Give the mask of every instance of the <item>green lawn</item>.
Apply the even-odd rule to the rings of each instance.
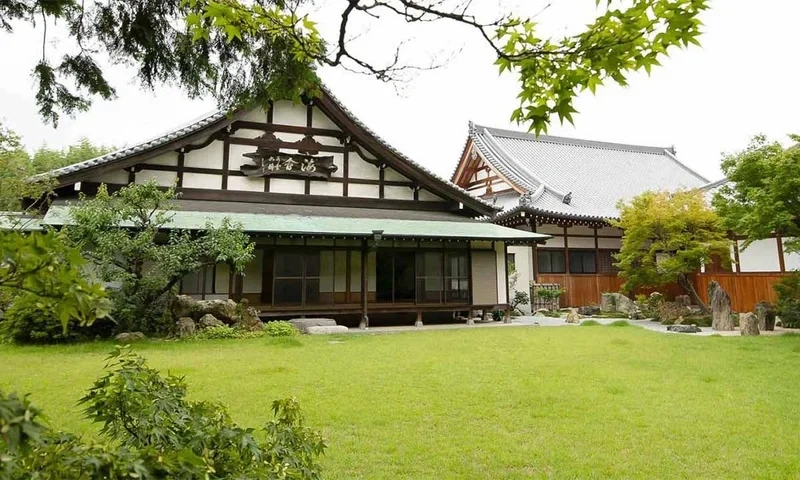
[[[300,400],[311,425],[321,428],[331,444],[324,461],[327,478],[351,479],[444,478],[796,478],[800,473],[800,336],[745,338],[698,337],[658,334],[634,327],[596,327],[584,328],[489,328],[338,337],[304,337],[289,343],[268,339],[143,343],[136,347],[155,367],[186,375],[193,397],[225,402],[238,422],[254,427],[268,418],[271,399],[294,395]],[[82,419],[75,402],[100,373],[110,343],[46,348],[0,346],[0,388],[29,392],[51,418],[54,426],[91,434],[94,427]]]

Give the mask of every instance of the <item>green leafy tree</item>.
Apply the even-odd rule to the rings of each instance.
[[[52,431],[40,419],[43,413],[33,405],[28,397],[0,394],[0,477],[11,479],[40,478],[44,480],[113,479],[129,478],[150,479],[176,478],[185,479],[261,478],[271,480],[313,480],[321,478],[321,468],[317,461],[328,447],[320,434],[306,426],[298,404],[294,399],[276,400],[272,405],[274,419],[265,424],[261,433],[234,424],[224,406],[208,402],[191,402],[186,399],[187,387],[183,377],[163,377],[155,370],[147,366],[143,358],[119,348],[110,357],[107,375],[99,379],[82,399],[88,418],[102,425],[99,438],[87,442],[71,434]]]
[[[206,266],[222,263],[228,263],[234,271],[241,272],[253,258],[254,245],[244,233],[227,219],[217,226],[207,224],[202,233],[170,228],[176,195],[174,189],[162,190],[154,182],[127,186],[110,195],[104,185],[92,199],[82,196],[71,211],[71,223],[65,230],[70,239],[95,265],[98,273],[104,281],[117,282],[120,286],[115,295],[115,316],[124,330],[138,329],[147,332],[157,332],[166,326],[159,323],[159,318],[164,314],[166,297],[183,277]]]
[[[36,303],[40,310],[52,312],[66,329],[68,322],[73,319],[84,325],[109,315],[110,306],[102,286],[88,282],[84,277],[82,268],[85,263],[78,251],[67,246],[62,235],[55,232],[27,231],[38,227],[34,219],[24,214],[39,207],[36,202],[23,203],[27,200],[45,199],[54,183],[47,177],[31,178],[32,170],[29,157],[23,148],[20,138],[16,133],[0,124],[0,207],[3,211],[0,216],[0,296],[4,305],[10,303],[20,294],[26,294],[26,301]]]
[[[765,136],[758,136],[753,139],[748,147],[740,152],[725,156],[722,163],[722,168],[729,181],[718,190],[712,202],[728,229],[746,237],[744,244],[746,249],[753,241],[771,237],[777,233],[783,236],[786,250],[792,252],[800,252],[800,158],[800,148],[796,145],[785,149],[779,142],[769,142]],[[793,135],[789,137],[795,142],[800,142],[800,136]]]
[[[81,138],[77,143],[62,150],[51,149],[43,146],[36,151],[31,159],[31,167],[35,173],[42,173],[98,157],[115,150],[115,147],[93,145],[87,138]]]
[[[641,287],[657,287],[676,282],[689,294],[695,303],[707,311],[707,307],[697,293],[689,276],[716,258],[730,259],[730,242],[720,220],[707,203],[701,191],[690,191],[664,192],[645,192],[626,203],[622,202],[618,205],[620,216],[619,220],[611,220],[612,225],[624,230],[621,249],[616,258],[620,276],[625,278],[624,290],[631,291]]]
[[[561,38],[544,37],[535,19],[508,12],[482,19],[471,1],[374,0],[342,2],[340,12],[327,5],[326,13],[341,19],[337,30],[326,39],[313,20],[313,0],[259,0],[251,3],[238,0],[7,0],[0,2],[0,27],[11,33],[18,22],[44,26],[58,22],[66,25],[73,47],[59,59],[48,58],[48,33],[43,27],[42,56],[32,70],[37,87],[36,100],[43,118],[55,124],[62,113],[70,114],[90,108],[92,97],[113,98],[116,92],[100,68],[101,59],[135,66],[138,79],[147,89],[161,83],[176,83],[192,97],[212,95],[224,109],[265,103],[272,99],[295,99],[318,92],[317,66],[340,67],[386,81],[397,80],[410,71],[435,68],[441,64],[418,65],[402,62],[401,44],[382,62],[353,53],[350,40],[353,26],[395,19],[425,25],[437,20],[465,25],[490,46],[500,71],[516,72],[520,79],[519,107],[511,114],[514,120],[525,123],[538,133],[546,130],[552,116],[571,122],[575,95],[610,82],[625,86],[630,72],[649,71],[674,49],[696,44],[701,33],[700,14],[708,8],[709,0],[596,0],[598,17],[581,32]]]

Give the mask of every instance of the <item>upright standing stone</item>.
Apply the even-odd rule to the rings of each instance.
[[[756,336],[760,335],[758,324],[758,319],[755,314],[747,312],[749,313],[739,313],[739,319],[740,331],[742,336]]]
[[[759,330],[766,331],[774,331],[776,320],[776,313],[773,305],[763,300],[755,305],[754,311],[758,319],[758,324]]]
[[[691,306],[691,299],[689,295],[677,295],[675,298],[675,302],[679,305],[684,307],[688,307]]]
[[[580,316],[577,311],[575,308],[571,309],[567,316],[565,320],[566,323],[575,324],[579,324],[580,322]]]
[[[728,295],[720,286],[716,281],[712,280],[709,284],[708,290],[709,294],[710,304],[712,319],[712,329],[719,331],[731,331],[735,330],[734,323],[731,318],[731,301]]]

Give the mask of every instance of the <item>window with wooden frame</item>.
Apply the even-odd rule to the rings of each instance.
[[[597,272],[596,258],[596,254],[595,250],[569,250],[569,270],[571,274],[593,274]]]
[[[618,274],[619,270],[615,265],[616,260],[612,256],[620,252],[616,250],[599,250],[598,253],[598,272],[601,274]]]
[[[446,287],[445,296],[445,303],[469,302],[469,294],[469,271],[470,267],[469,262],[469,257],[467,252],[446,252],[445,257],[445,283]]]
[[[558,249],[537,249],[537,257],[538,273],[557,273],[561,274],[566,273],[565,260],[565,254],[564,250]]]
[[[180,294],[199,296],[203,297],[208,294],[215,294],[215,275],[216,265],[208,265],[198,271],[187,274],[181,280],[179,290]]]

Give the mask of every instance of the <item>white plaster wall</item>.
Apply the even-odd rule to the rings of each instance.
[[[551,234],[563,234],[564,232],[563,228],[552,224],[545,224],[541,225],[536,225],[536,233]]]
[[[469,190],[470,194],[476,197],[480,197],[485,194],[487,190],[485,186],[482,186],[478,187],[474,188],[476,189]]]
[[[568,245],[570,249],[595,249],[594,238],[578,237],[568,237]]]
[[[489,241],[471,241],[470,244],[470,248],[474,250],[481,249],[491,249],[491,242]]]
[[[594,229],[584,226],[574,226],[572,227],[568,227],[567,230],[568,235],[594,235]]]
[[[124,170],[117,170],[115,171],[108,172],[92,177],[91,181],[100,183],[113,184],[128,184],[128,172]]]
[[[497,277],[498,299],[499,304],[507,303],[508,300],[507,295],[507,273],[504,243],[502,242],[496,242],[495,247],[497,262]]]
[[[331,177],[338,178],[343,178],[344,174],[344,154],[342,153],[321,152],[320,155],[323,156],[333,156],[333,163],[338,167],[336,171],[331,173]]]
[[[375,166],[367,162],[356,152],[350,152],[348,160],[349,162],[349,174],[350,178],[354,178],[378,180],[379,178],[379,169]]]
[[[243,156],[246,153],[250,153],[255,151],[257,147],[241,145],[230,145],[229,162],[229,170],[239,170],[241,165],[252,165],[252,159]]]
[[[389,199],[404,200],[413,200],[413,191],[411,188],[403,186],[384,186],[384,192],[385,198]]]
[[[319,181],[312,181],[310,184],[310,194],[313,195],[338,196],[343,196],[343,184],[335,182]]]
[[[258,107],[259,108],[254,108],[249,111],[241,117],[242,120],[263,123],[267,123],[267,113],[265,109]],[[305,125],[305,122],[302,123]]]
[[[178,156],[177,152],[168,152],[150,159],[144,162],[145,164],[160,165],[173,166],[177,166],[178,162]]]
[[[217,140],[204,148],[186,153],[184,157],[184,165],[188,167],[221,169],[223,165],[223,151],[224,145],[222,141]]]
[[[621,239],[613,238],[598,238],[598,247],[602,249],[617,249],[617,250],[621,248]]]
[[[384,172],[384,179],[388,181],[408,181],[408,178],[402,175],[397,171],[387,167]]]
[[[243,191],[247,191],[264,192],[264,177],[254,177],[228,176],[228,190]]]
[[[351,197],[374,198],[379,198],[379,185],[350,184],[349,184],[348,189],[348,195]]]
[[[444,200],[440,197],[424,189],[420,189],[419,194],[419,200],[422,201],[442,201]]]
[[[532,248],[525,246],[508,246],[508,253],[514,255],[515,259],[515,265],[518,276],[515,289],[509,291],[513,299],[516,290],[529,293],[529,286],[532,279],[533,272],[532,267]],[[521,305],[517,308],[526,313],[531,313],[531,306],[530,305]]]
[[[549,239],[545,241],[544,247],[555,248],[564,248],[564,243],[565,245],[564,238],[562,237],[554,237]]]
[[[244,269],[244,274],[242,292],[246,294],[261,293],[262,289],[262,270],[263,250],[256,250],[254,259]]]
[[[273,103],[273,123],[277,124],[306,126],[307,107],[301,103],[296,104],[290,101],[282,100]]]
[[[745,250],[743,247],[743,241],[739,241],[739,250],[740,272],[775,272],[780,271],[777,240],[773,238],[755,241]]]
[[[147,170],[143,170],[136,173],[135,179],[135,183],[140,184],[153,180],[155,180],[158,185],[167,187],[172,186],[177,183],[177,176],[175,172],[171,172]]]
[[[800,270],[800,253],[790,253],[786,252],[786,243],[787,239],[783,239],[784,251],[784,259],[785,267],[787,271],[796,270]]]
[[[341,129],[332,121],[319,109],[317,107],[313,107],[312,122],[312,126],[315,128],[320,128],[336,130],[341,131]]]
[[[305,182],[302,180],[277,178],[270,178],[270,193],[304,194],[305,190]]]
[[[200,174],[186,172],[183,176],[183,187],[190,188],[208,189],[219,190],[222,186],[222,175]]]
[[[620,229],[615,227],[604,227],[597,229],[598,235],[607,236],[615,236],[622,237],[624,232]]]

